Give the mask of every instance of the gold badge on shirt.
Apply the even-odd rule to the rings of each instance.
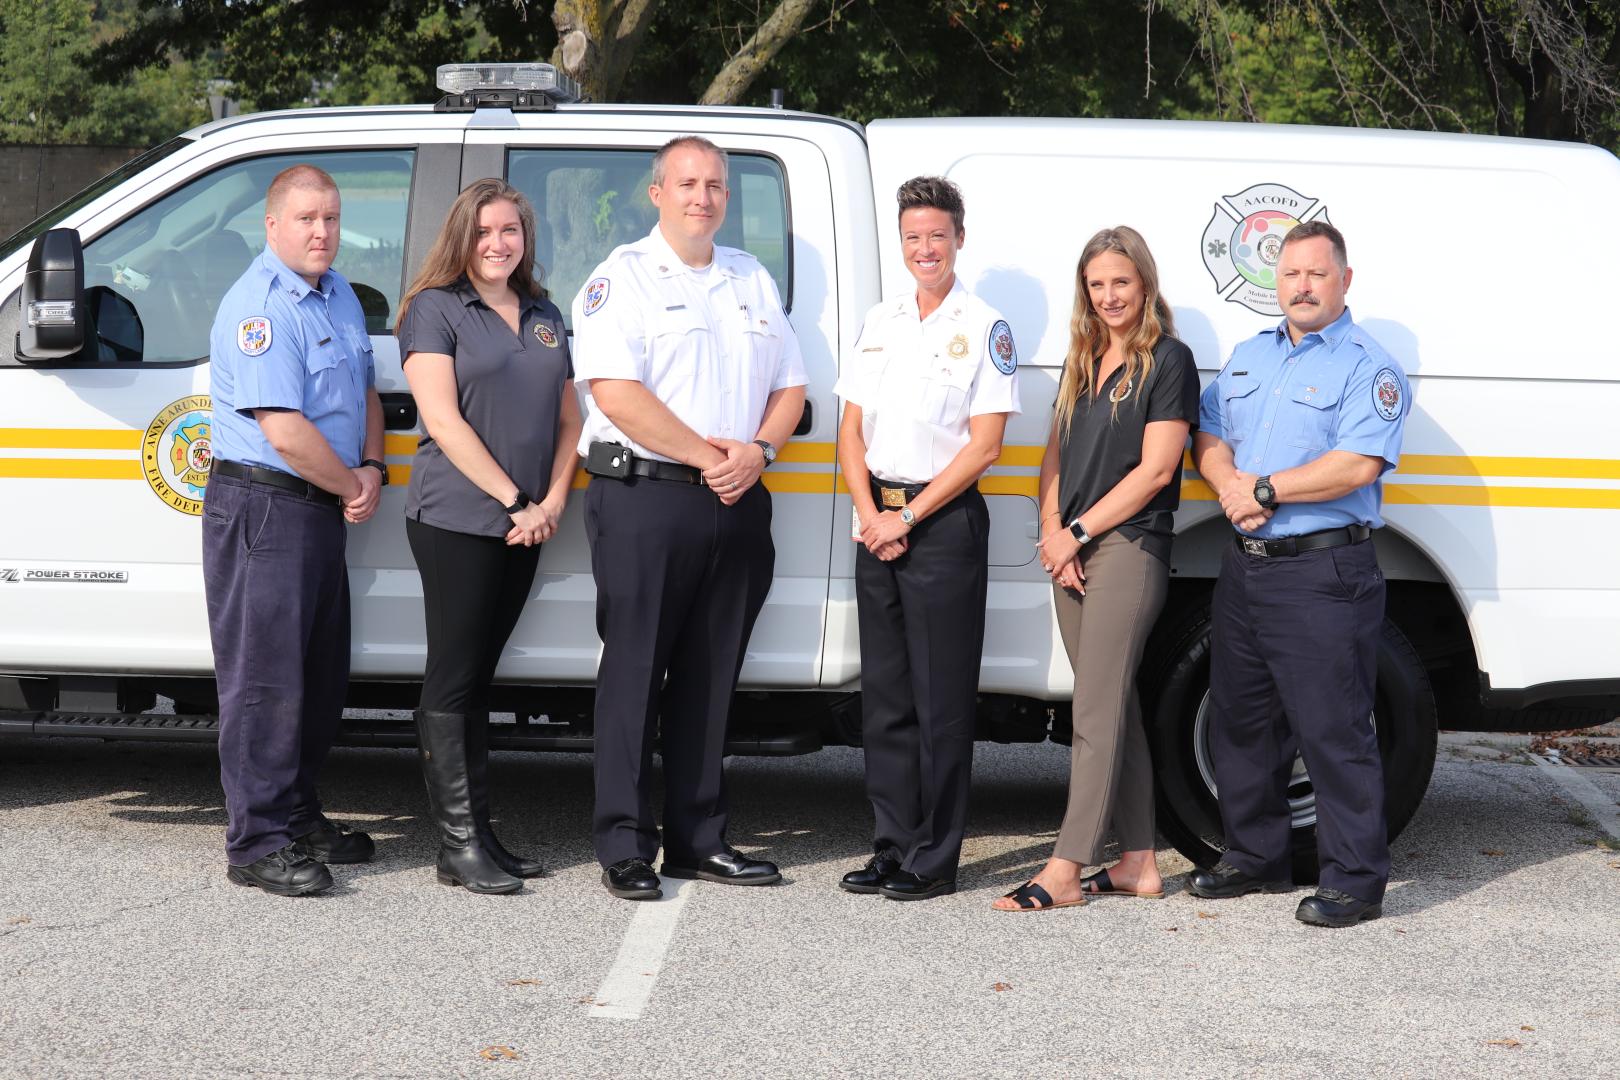
[[[536,338],[544,345],[549,348],[556,348],[558,344],[557,336],[551,327],[544,323],[536,323],[533,328]]]
[[[954,358],[959,359],[966,357],[969,351],[969,344],[965,335],[959,334],[952,339],[947,348],[949,355]]]

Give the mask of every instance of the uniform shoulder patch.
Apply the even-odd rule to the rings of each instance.
[[[592,315],[606,303],[610,289],[610,281],[605,275],[591,279],[586,285],[583,294],[583,313],[587,316]]]
[[[990,328],[988,338],[988,346],[994,363],[998,370],[1007,375],[1012,375],[1017,368],[1017,355],[1010,328],[1006,320],[997,320]]]
[[[1393,421],[1401,415],[1403,390],[1400,379],[1393,368],[1384,367],[1377,372],[1372,383],[1373,404],[1379,416],[1388,421]]]
[[[238,343],[240,351],[247,356],[258,356],[267,351],[272,343],[272,326],[270,320],[262,315],[242,319],[238,328]]]

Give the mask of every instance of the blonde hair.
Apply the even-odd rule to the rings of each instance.
[[[421,268],[400,302],[396,325],[402,324],[412,300],[422,291],[452,284],[464,276],[476,252],[478,240],[478,217],[484,207],[496,201],[510,201],[518,211],[524,240],[524,254],[509,276],[508,283],[521,296],[545,298],[547,293],[540,283],[534,258],[536,227],[534,210],[528,199],[516,188],[499,179],[487,178],[473,182],[456,199]]]
[[[1098,231],[1085,245],[1076,267],[1076,289],[1071,325],[1071,335],[1056,402],[1056,415],[1066,429],[1071,424],[1075,407],[1081,395],[1095,396],[1100,390],[1097,374],[1101,359],[1109,346],[1110,332],[1091,303],[1085,269],[1095,258],[1106,253],[1118,253],[1131,261],[1141,281],[1144,295],[1141,320],[1125,334],[1123,343],[1124,359],[1124,381],[1128,385],[1147,378],[1153,367],[1153,351],[1161,337],[1174,335],[1173,316],[1160,291],[1156,264],[1143,236],[1126,225]],[[1116,416],[1119,402],[1114,401],[1112,413]]]

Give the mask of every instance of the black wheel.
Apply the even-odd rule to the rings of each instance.
[[[1138,678],[1145,719],[1154,758],[1160,830],[1182,854],[1199,865],[1211,866],[1225,849],[1208,744],[1210,624],[1209,606],[1201,605],[1169,632],[1152,639]],[[1423,797],[1432,773],[1437,745],[1436,703],[1428,678],[1414,647],[1388,618],[1382,625],[1377,658],[1377,687],[1371,723],[1375,725],[1384,770],[1386,815],[1390,839],[1396,837],[1411,819]],[[1296,883],[1314,883],[1317,873],[1315,794],[1302,761],[1296,760],[1287,795],[1293,820],[1293,870]]]

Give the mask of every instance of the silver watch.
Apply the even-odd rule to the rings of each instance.
[[[899,513],[900,519],[908,528],[913,527],[916,523],[916,517],[909,505],[900,508]]]
[[[753,443],[762,449],[764,463],[764,467],[770,467],[776,459],[777,455],[777,450],[772,444],[765,440],[757,439]]]
[[[1079,544],[1083,546],[1090,542],[1092,538],[1083,525],[1081,519],[1077,517],[1069,526],[1069,530]]]

